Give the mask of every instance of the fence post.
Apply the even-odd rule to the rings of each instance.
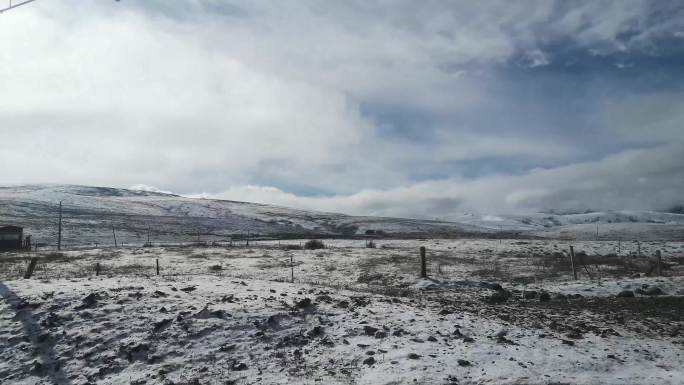
[[[571,265],[573,273],[574,280],[577,280],[577,273],[575,263],[575,255],[573,246],[571,244],[570,248],[570,251]]]
[[[159,261],[157,257],[156,262],[156,274],[158,277],[159,273]]]
[[[99,276],[100,270],[100,264],[98,261],[96,264],[96,276]]]
[[[426,278],[427,276],[426,263],[426,248],[422,246],[420,248],[420,253],[421,273],[421,278]]]
[[[36,266],[38,259],[36,258],[31,258],[29,265],[26,272],[25,271],[24,279],[28,279],[31,278],[32,275]]]
[[[291,282],[294,283],[294,273],[293,260],[293,256],[292,254],[290,255],[291,259]]]
[[[656,258],[657,268],[656,266],[658,276],[662,276],[662,267],[661,252],[660,250],[656,250]]]

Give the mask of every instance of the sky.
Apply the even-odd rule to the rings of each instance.
[[[680,1],[466,1],[352,0],[348,1],[174,0],[123,1],[85,0],[38,0],[0,15],[0,184],[57,183],[157,189],[182,195],[239,200],[353,214],[449,219],[466,212],[503,214],[541,211],[572,212],[590,210],[660,210],[684,203],[684,4]]]

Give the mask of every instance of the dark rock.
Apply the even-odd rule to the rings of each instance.
[[[371,356],[367,358],[363,361],[363,364],[371,366],[371,365],[375,364],[376,361],[374,357]]]
[[[187,293],[191,292],[197,289],[196,288],[195,286],[187,286],[189,287],[181,288],[180,290]]]
[[[81,305],[76,307],[76,309],[83,309],[95,307],[99,298],[99,296],[95,293],[91,293],[82,299],[82,303]]]
[[[44,375],[46,371],[46,369],[44,365],[40,362],[36,360],[36,361],[33,362],[33,369],[32,367],[33,372],[39,375]]]
[[[349,306],[349,302],[344,300],[337,303],[336,307],[341,308],[348,308]]]
[[[547,292],[541,292],[539,295],[539,301],[541,302],[545,302],[550,301],[551,297],[549,293]]]
[[[61,324],[61,321],[58,315],[52,312],[50,312],[46,317],[46,318],[42,320],[40,324],[44,327],[49,328],[55,327]]]
[[[583,337],[583,336],[578,330],[574,330],[566,335],[568,338],[575,339],[582,339]]]
[[[324,335],[325,332],[323,327],[321,326],[316,326],[307,333],[309,337],[319,337],[323,335]]]
[[[204,319],[215,318],[223,319],[226,317],[226,313],[222,310],[214,310],[212,311],[207,308],[209,307],[204,307],[204,308],[194,315],[194,318]]]
[[[454,313],[453,310],[445,309],[443,309],[437,314],[442,315],[449,315]]]
[[[243,371],[248,369],[248,366],[244,363],[234,363],[231,368],[232,371]]]
[[[486,297],[486,300],[491,303],[502,303],[506,301],[507,301],[510,296],[510,293],[506,291],[498,291]]]
[[[654,296],[657,295],[662,295],[664,294],[663,290],[656,286],[652,286],[647,288],[643,291],[644,295]]]
[[[525,290],[527,291],[523,291],[523,298],[526,299],[533,299],[537,297],[537,292],[535,291],[529,291]]]
[[[379,339],[385,338],[387,337],[387,333],[384,331],[377,331],[374,336]]]
[[[173,319],[163,319],[159,321],[154,323],[154,332],[157,332],[171,324],[172,320]]]
[[[378,330],[379,329],[368,325],[365,325],[364,328],[364,332],[365,334],[370,336],[374,336],[375,334]]]
[[[316,297],[317,301],[321,302],[330,303],[333,301],[332,297],[326,294],[324,294]]]
[[[310,298],[307,297],[297,302],[296,301],[295,307],[302,309],[312,306],[312,302]]]
[[[421,355],[414,353],[410,353],[408,356],[409,359],[420,359],[421,357]]]
[[[223,352],[227,352],[235,350],[236,346],[235,344],[225,344],[220,347],[219,346],[219,351]]]
[[[575,344],[575,342],[573,341],[563,339],[562,342],[562,344],[572,346],[576,345]]]
[[[457,361],[458,365],[462,367],[471,366],[471,363],[469,361],[461,359],[458,359]]]
[[[630,290],[624,290],[615,295],[619,298],[634,298],[635,296],[634,292]]]
[[[437,339],[433,336],[429,336],[427,339],[428,341],[433,342],[437,342]]]
[[[504,291],[503,287],[498,283],[491,283],[483,282],[482,284],[481,282],[481,286],[488,289],[498,291]]]
[[[157,298],[163,297],[167,297],[169,295],[161,291],[157,290],[153,293],[152,297]]]

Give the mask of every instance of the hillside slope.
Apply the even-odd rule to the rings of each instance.
[[[440,236],[451,237],[469,235],[484,235],[492,231],[477,226],[447,222],[410,219],[353,216],[293,209],[270,205],[220,200],[190,198],[164,193],[111,188],[65,185],[26,185],[0,188],[0,223],[24,226],[37,242],[55,244],[57,230],[59,201],[63,206],[64,244],[114,244],[113,229],[115,229],[118,242],[141,244],[146,242],[149,231],[152,242],[185,242],[199,239],[207,241],[243,238],[248,234],[255,236],[303,237],[310,236],[352,236],[378,231],[394,236]]]
[[[618,211],[571,214],[486,215],[464,214],[452,222],[412,219],[359,216],[303,210],[270,205],[222,200],[191,198],[164,193],[113,188],[66,185],[26,185],[22,186],[0,187],[0,224],[13,224],[23,226],[36,242],[54,245],[56,241],[59,201],[63,203],[63,243],[67,245],[113,244],[115,230],[118,242],[141,244],[147,242],[148,233],[152,243],[187,242],[199,239],[203,241],[221,241],[263,236],[282,238],[356,236],[370,234],[397,237],[531,237],[574,239],[595,239],[597,223],[599,228],[599,239],[684,240],[684,214],[665,213],[649,211]]]

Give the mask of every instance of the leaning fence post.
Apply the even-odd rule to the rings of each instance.
[[[159,260],[157,257],[156,262],[156,274],[158,277],[159,273]]]
[[[571,244],[570,249],[570,251],[571,265],[573,273],[574,280],[578,280],[577,275],[575,263],[575,255],[573,246]]]
[[[658,276],[662,276],[662,265],[661,252],[660,250],[656,250],[656,258],[657,268],[656,266]]]
[[[426,264],[426,248],[422,246],[420,248],[420,253],[421,273],[421,278],[425,278],[427,277]]]
[[[24,279],[28,279],[31,278],[32,275],[36,266],[38,259],[36,258],[31,258],[29,265],[25,273],[24,278]]]

